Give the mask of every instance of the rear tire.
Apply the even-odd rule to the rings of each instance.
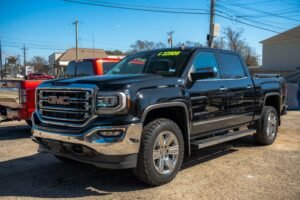
[[[170,182],[176,176],[181,166],[184,154],[184,142],[182,134],[180,129],[176,123],[168,119],[163,118],[159,118],[151,122],[144,127],[142,136],[141,141],[140,151],[138,155],[137,167],[134,170],[135,175],[141,180],[146,183],[154,186],[158,186]]]
[[[278,114],[275,108],[271,106],[265,106],[263,109],[262,115],[261,119],[257,122],[257,132],[258,133],[254,134],[254,138],[257,143],[261,145],[268,145],[272,144],[275,140],[277,136],[279,120],[278,118]]]

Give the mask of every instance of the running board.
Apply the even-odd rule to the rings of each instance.
[[[191,142],[191,145],[192,149],[200,149],[211,146],[229,141],[236,139],[256,133],[256,129],[250,129],[246,130],[233,132],[228,133],[224,135],[215,136],[210,138],[198,140]]]

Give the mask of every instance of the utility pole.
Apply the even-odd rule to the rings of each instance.
[[[75,33],[76,47],[76,60],[78,60],[79,53],[78,52],[78,23],[79,23],[77,19],[73,24],[75,25]]]
[[[173,46],[173,37],[174,31],[170,31],[172,32],[168,32],[167,35],[169,36],[168,41],[169,45],[170,43],[171,49]]]
[[[220,43],[221,47],[219,48],[223,49],[224,47],[224,40],[223,42],[224,37],[219,38],[221,39],[221,45]]]
[[[209,34],[207,38],[208,43],[208,47],[211,48],[213,47],[213,43],[214,31],[214,24],[215,8],[215,0],[210,0],[210,19]]]
[[[23,50],[23,56],[24,60],[23,62],[24,64],[23,63],[25,69],[26,67],[26,52],[28,49],[27,47],[26,49],[25,43],[22,49],[21,47],[21,50]]]
[[[17,55],[17,59],[18,63],[17,66],[18,64],[18,74],[22,74],[20,73],[21,71],[20,64],[21,66],[20,59],[20,55]]]
[[[2,49],[1,38],[0,41],[0,68],[1,66],[0,71],[1,80],[3,80],[4,75],[2,63]]]
[[[0,41],[0,66],[1,68],[0,69],[2,74],[2,66],[3,68],[2,63],[2,49],[1,38]]]
[[[93,58],[95,58],[94,49],[94,33],[92,36],[93,48]]]

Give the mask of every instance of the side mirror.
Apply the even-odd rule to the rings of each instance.
[[[217,73],[214,69],[213,67],[209,67],[205,68],[199,69],[197,71],[193,72],[190,74],[191,76],[192,81],[196,81],[202,79],[212,78],[217,77]]]

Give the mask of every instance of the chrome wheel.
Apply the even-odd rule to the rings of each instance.
[[[276,135],[277,124],[277,120],[276,115],[272,112],[270,112],[268,116],[267,129],[267,133],[268,137],[274,137],[275,133]]]
[[[172,173],[176,165],[178,160],[179,150],[179,145],[178,140],[173,132],[167,131],[162,131],[157,137],[154,144],[153,153],[152,155],[153,159],[153,163],[157,172],[161,174],[168,174]]]

